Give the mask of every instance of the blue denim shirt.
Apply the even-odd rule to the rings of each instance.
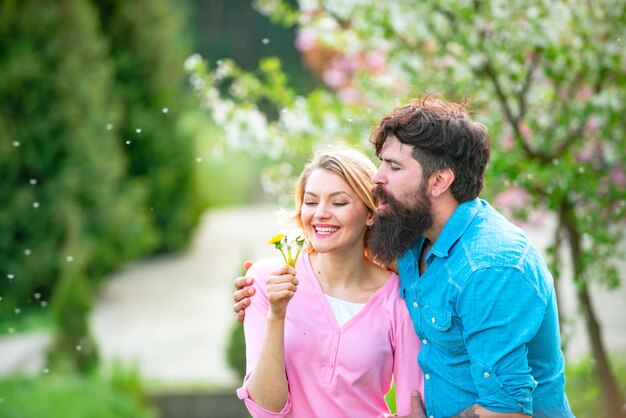
[[[424,373],[426,416],[438,418],[449,417],[476,403],[494,412],[520,412],[546,418],[573,417],[564,390],[564,358],[561,350],[557,309],[553,279],[540,255],[521,230],[508,221],[485,201],[477,199],[458,206],[425,258],[428,270],[420,277],[418,264],[424,240],[423,236],[399,261],[398,267],[401,279],[401,291],[413,320],[415,330],[422,342],[418,361]]]

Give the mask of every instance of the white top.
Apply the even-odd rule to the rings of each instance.
[[[343,300],[335,298],[325,294],[326,299],[330,307],[339,326],[341,326],[344,324],[357,314],[367,304],[363,303],[356,303]]]

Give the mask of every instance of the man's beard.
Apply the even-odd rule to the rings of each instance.
[[[427,182],[422,182],[416,197],[405,204],[391,196],[380,187],[376,187],[373,191],[374,196],[387,204],[384,211],[377,214],[373,224],[367,235],[367,247],[374,259],[384,264],[390,264],[402,256],[433,223],[432,204],[426,193]]]

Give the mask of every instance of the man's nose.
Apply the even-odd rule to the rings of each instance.
[[[382,172],[382,168],[379,168],[376,172],[372,178],[373,183],[378,184],[383,184],[384,182],[384,176]]]

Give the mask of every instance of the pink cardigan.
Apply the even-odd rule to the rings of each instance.
[[[253,278],[257,294],[251,298],[251,305],[246,309],[245,328],[247,363],[247,373],[243,386],[236,392],[243,401],[254,418],[273,417],[358,417],[363,418],[388,416],[389,410],[383,398],[391,387],[392,377],[396,384],[397,415],[408,415],[410,411],[410,392],[415,389],[423,393],[423,377],[417,362],[417,356],[420,345],[404,302],[399,296],[399,277],[394,274],[370,299],[364,308],[354,317],[339,328],[312,268],[308,254],[303,254],[295,265],[299,282],[298,290],[288,306],[285,327],[285,366],[289,387],[289,397],[281,412],[275,413],[264,409],[249,398],[245,384],[258,359],[269,307],[265,282],[269,274],[285,263],[279,257],[256,262],[247,274]]]

